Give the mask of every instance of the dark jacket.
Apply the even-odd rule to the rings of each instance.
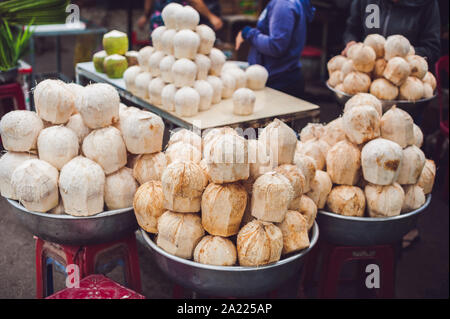
[[[440,18],[438,2],[435,0],[401,0],[397,3],[394,3],[390,0],[353,0],[351,7],[351,14],[347,21],[346,31],[344,35],[344,39],[345,43],[352,41],[363,41],[368,34],[377,33],[386,37],[391,35],[400,34],[409,39],[410,43],[414,46],[416,54],[427,58],[429,62],[430,68],[436,62],[440,54]],[[380,28],[368,28],[365,22],[367,16],[372,12],[366,13],[366,6],[370,4],[375,4],[379,6],[380,10]]]

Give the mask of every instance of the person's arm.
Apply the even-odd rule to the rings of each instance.
[[[197,10],[201,15],[207,18],[215,30],[218,30],[222,28],[223,24],[222,20],[210,11],[208,7],[206,5],[203,0],[190,0],[190,2],[193,8]]]
[[[361,14],[360,1],[358,0],[353,0],[351,4],[350,11],[350,15],[347,20],[346,24],[346,28],[343,37],[344,44],[346,45],[344,50],[342,52],[343,55],[346,55],[348,48],[357,42],[361,40],[362,30],[363,29],[362,22]]]
[[[433,64],[437,61],[440,55],[440,30],[441,32],[439,8],[437,1],[432,1],[427,7],[425,12],[422,17],[421,26],[422,33],[421,31],[419,38],[418,43],[415,43],[415,52],[416,54],[427,58],[428,62],[430,68],[433,68]]]
[[[144,5],[144,13],[139,19],[137,23],[139,28],[143,29],[148,20],[151,14],[151,10],[153,5],[153,0],[145,0]]]

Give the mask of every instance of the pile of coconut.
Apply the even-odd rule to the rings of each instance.
[[[421,148],[423,141],[423,133],[407,112],[395,106],[383,114],[380,100],[368,93],[358,93],[347,102],[342,116],[325,125],[315,123],[311,123],[302,129],[296,152],[313,157],[317,168],[316,177],[320,177],[322,199],[317,207],[340,215],[362,217],[390,217],[416,210],[425,204],[427,194],[431,193],[436,173],[436,167],[433,161],[426,158]]]
[[[428,63],[424,58],[415,54],[414,48],[410,43],[408,39],[401,35],[392,35],[386,39],[378,34],[370,34],[365,38],[364,42],[355,44],[348,49],[347,56],[339,55],[332,58],[327,65],[329,76],[328,85],[339,91],[352,95],[359,93],[370,93],[379,99],[388,101],[399,100],[415,101],[425,98],[433,97],[436,86],[436,80],[432,73],[428,71]]]
[[[261,65],[252,65],[244,71],[233,62],[226,62],[226,56],[218,49],[213,47],[216,39],[215,32],[206,25],[199,25],[200,16],[196,10],[189,6],[183,6],[176,3],[172,3],[163,8],[162,15],[165,25],[157,28],[151,34],[153,46],[146,46],[137,53],[138,65],[132,66],[127,69],[123,76],[127,90],[156,106],[170,112],[174,112],[181,117],[191,117],[202,111],[206,111],[223,99],[233,98],[233,113],[237,115],[249,115],[253,113],[256,99],[254,91],[264,89],[268,76],[268,71]]]
[[[284,123],[276,119],[262,130],[257,139],[247,139],[238,134],[236,130],[228,127],[212,129],[201,137],[193,132],[183,129],[172,134],[165,152],[139,157],[134,167],[134,174],[141,184],[134,197],[134,208],[138,223],[142,229],[155,235],[156,244],[170,254],[205,264],[224,266],[261,266],[275,262],[284,257],[307,248],[310,244],[309,231],[314,223],[318,208],[331,189],[324,191],[322,172],[317,170],[314,158],[298,153],[296,133]]]
[[[0,195],[17,201],[30,211],[79,216],[91,216],[104,211],[132,207],[134,195],[139,185],[133,174],[134,159],[139,156],[150,156],[161,151],[164,128],[164,124],[161,118],[152,113],[123,105],[116,90],[108,84],[92,84],[85,87],[75,84],[66,84],[58,80],[47,79],[41,82],[34,88],[34,100],[37,112],[27,111],[12,111],[3,116],[0,122],[0,130],[3,146],[7,151],[0,159]]]

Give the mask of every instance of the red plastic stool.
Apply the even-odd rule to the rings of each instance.
[[[26,109],[24,96],[21,85],[20,84],[16,82],[17,83],[12,83],[1,85],[0,86],[0,99],[11,98],[15,99],[15,100],[17,104],[17,109],[21,110],[25,110]]]
[[[102,275],[95,274],[86,277],[80,281],[79,288],[67,288],[56,293],[46,298],[47,299],[146,299],[143,295],[124,287]]]

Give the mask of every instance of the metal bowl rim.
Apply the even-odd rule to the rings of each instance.
[[[387,222],[405,219],[412,216],[420,213],[426,209],[430,205],[432,195],[428,193],[426,201],[421,207],[408,213],[390,217],[379,217],[381,218],[373,217],[363,217],[345,216],[330,212],[319,210],[318,213],[334,218],[339,219],[351,221],[366,222]]]
[[[223,271],[242,272],[246,272],[263,270],[278,267],[293,261],[303,256],[313,248],[316,244],[318,240],[319,236],[319,227],[315,221],[312,230],[312,236],[309,247],[287,258],[283,259],[271,264],[257,267],[233,266],[218,266],[203,264],[176,256],[166,252],[155,244],[144,229],[139,229],[145,240],[150,247],[159,254],[174,261],[193,267],[208,270]]]

